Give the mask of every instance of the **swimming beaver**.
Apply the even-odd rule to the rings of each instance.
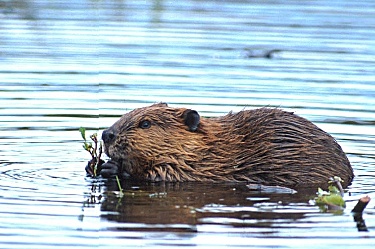
[[[241,181],[269,185],[292,186],[311,183],[326,183],[329,178],[333,176],[342,177],[345,188],[353,179],[353,170],[344,152],[334,138],[307,120],[292,113],[275,108],[263,108],[252,110],[244,110],[237,113],[230,113],[222,117],[210,118],[200,117],[197,111],[184,108],[173,108],[164,103],[159,103],[147,107],[136,109],[124,115],[115,123],[101,134],[104,142],[105,153],[112,159],[102,165],[101,176],[108,177],[123,173],[127,174],[136,179],[154,181]]]

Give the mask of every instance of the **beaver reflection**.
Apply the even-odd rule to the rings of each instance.
[[[137,191],[133,189],[134,183],[126,180],[121,182],[126,194],[121,200],[115,196],[107,193],[101,206],[102,218],[115,221],[126,225],[120,225],[113,229],[139,230],[197,231],[196,225],[207,224],[214,222],[221,222],[226,219],[231,222],[226,225],[234,226],[271,227],[274,220],[285,219],[289,222],[303,217],[304,213],[294,207],[297,211],[282,213],[273,211],[273,207],[278,210],[282,207],[288,208],[291,203],[303,203],[308,207],[308,199],[315,193],[316,187],[310,193],[299,189],[297,194],[265,194],[255,191],[251,191],[245,186],[241,184],[217,183],[195,183],[189,182],[179,183],[142,183]],[[107,190],[118,190],[114,183],[112,186],[107,186]]]
[[[134,110],[124,115],[108,129],[104,131],[102,136],[105,147],[105,153],[111,158],[109,162],[102,164],[101,176],[108,177],[125,174],[135,179],[150,181],[182,182],[186,181],[237,182],[258,183],[268,185],[277,185],[294,187],[305,183],[325,183],[331,176],[340,176],[344,181],[344,188],[350,183],[353,177],[353,170],[344,152],[332,136],[325,132],[309,121],[292,113],[275,108],[263,108],[230,113],[222,117],[210,118],[200,117],[197,111],[184,108],[171,108],[165,102]]]

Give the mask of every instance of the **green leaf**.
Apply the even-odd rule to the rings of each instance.
[[[325,201],[328,205],[329,204],[337,206],[342,207],[344,208],[345,206],[345,202],[341,195],[340,194],[338,195],[332,194],[334,195],[325,196]]]
[[[95,142],[96,144],[98,142],[97,137],[97,133],[95,133],[90,136],[91,140]]]
[[[79,130],[84,141],[86,141],[86,139],[85,135],[86,129],[84,127],[80,127]]]
[[[345,206],[345,202],[338,189],[334,186],[329,186],[329,192],[324,191],[320,188],[318,188],[318,197],[316,197],[315,202],[316,200],[316,204],[321,205],[336,206],[344,208]]]
[[[332,194],[334,194],[341,195],[339,190],[336,186],[332,186],[332,185],[328,187],[329,192]]]
[[[335,206],[344,208],[345,206],[345,202],[341,196],[342,195],[330,195],[326,196],[322,196],[317,198],[316,200],[316,204],[321,205]]]
[[[325,191],[320,188],[318,188],[318,194],[317,192],[318,196],[328,195],[329,193]]]
[[[91,148],[92,150],[92,143],[90,142],[91,143],[85,142],[84,141],[83,147],[85,150],[90,151]]]

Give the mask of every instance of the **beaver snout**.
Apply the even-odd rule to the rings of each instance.
[[[116,136],[114,132],[110,130],[104,130],[102,134],[102,139],[106,145],[107,144],[110,143],[115,140]]]

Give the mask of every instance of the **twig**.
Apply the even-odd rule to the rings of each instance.
[[[371,198],[369,196],[365,196],[365,197],[360,198],[358,202],[354,208],[353,208],[352,212],[355,213],[363,213],[364,210],[369,202],[370,202]]]
[[[358,231],[363,231],[367,232],[368,230],[368,229],[362,216],[364,210],[367,205],[370,201],[371,200],[369,196],[365,196],[365,197],[360,198],[358,202],[352,211],[353,213],[354,220],[356,223],[356,224]]]
[[[93,176],[97,176],[97,170],[100,165],[101,165],[102,161],[100,158],[102,154],[102,143],[101,141],[99,142],[97,136],[97,133],[92,134],[90,137],[92,141],[94,142],[94,147],[92,143],[92,142],[87,142],[85,135],[86,129],[80,126],[79,130],[84,141],[83,148],[90,153],[92,159],[89,162],[88,167],[86,167],[86,172]],[[98,141],[99,143],[99,149],[98,148]]]
[[[99,152],[97,158],[95,169],[95,176],[96,174],[97,169],[101,164],[102,148],[102,143],[100,140],[99,147]]]
[[[340,177],[334,176],[335,177],[331,177],[329,183],[335,183],[337,186],[340,192],[340,194],[343,198],[344,194],[344,190],[341,184],[342,180]]]

